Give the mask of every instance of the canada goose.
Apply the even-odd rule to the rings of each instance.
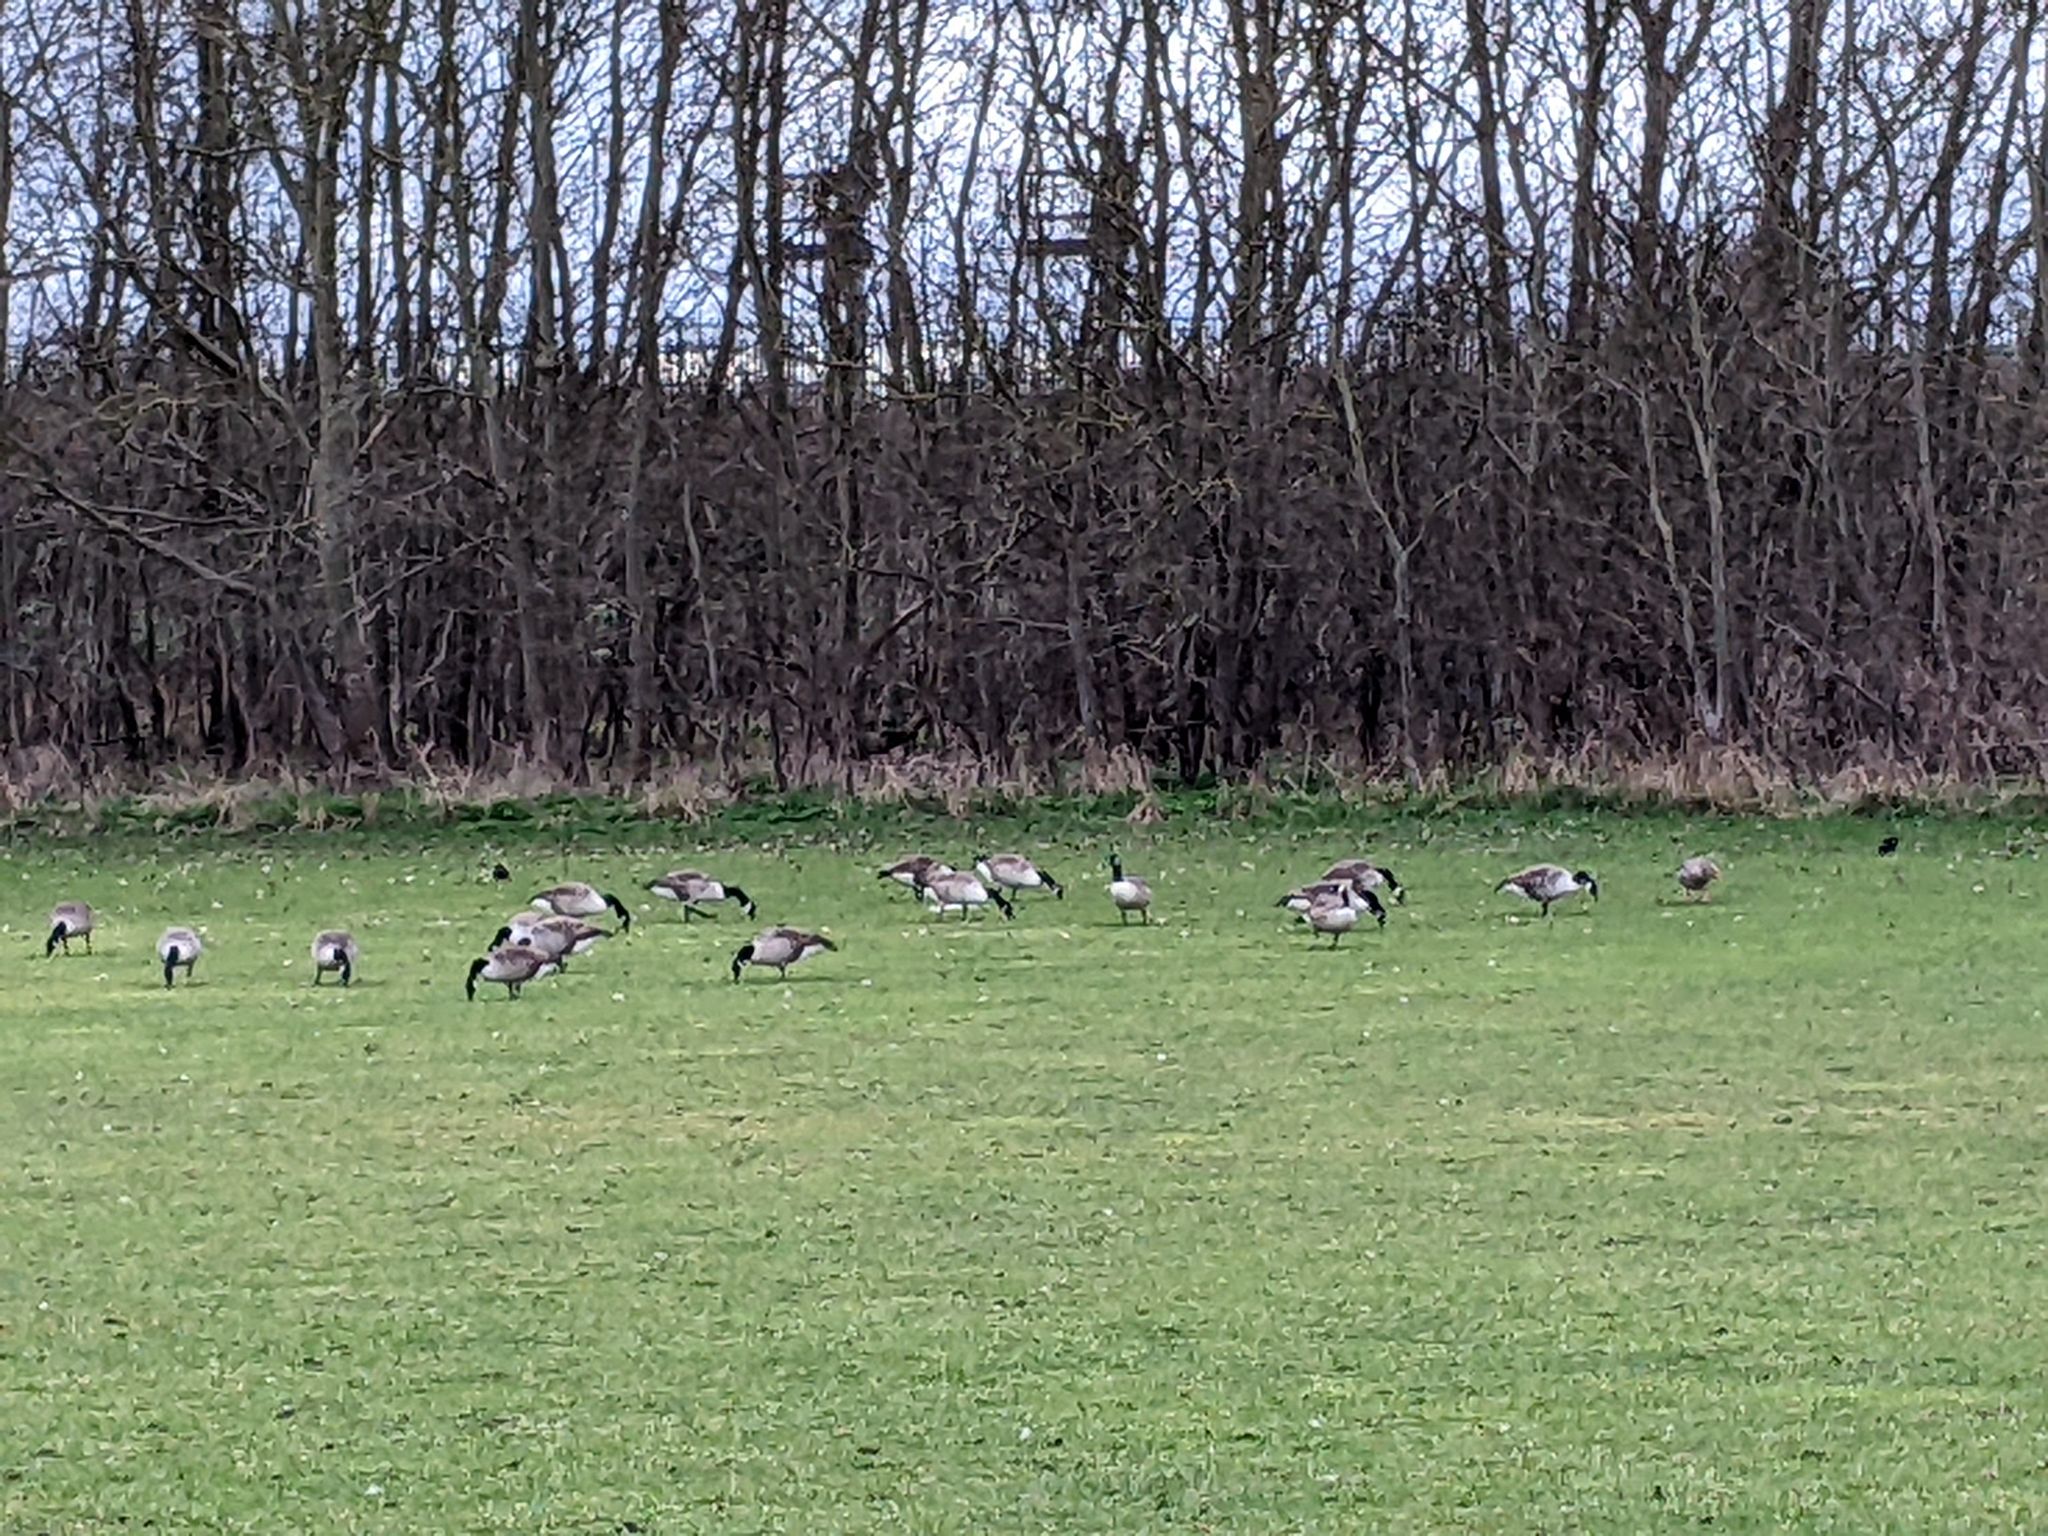
[[[1274,903],[1306,917],[1316,905],[1333,903],[1372,913],[1380,927],[1386,926],[1386,912],[1384,906],[1362,880],[1326,880],[1298,888]]]
[[[164,983],[167,989],[173,985],[173,972],[182,966],[190,982],[194,965],[204,948],[198,933],[188,927],[170,927],[159,937],[156,953],[163,963]]]
[[[1040,868],[1029,858],[1014,854],[999,854],[992,856],[984,854],[977,856],[974,867],[977,874],[985,885],[1014,892],[1026,890],[1047,889],[1058,899],[1063,899],[1063,886],[1049,872]]]
[[[1134,911],[1139,913],[1143,922],[1149,923],[1149,909],[1152,899],[1149,883],[1142,878],[1125,875],[1119,854],[1113,853],[1109,860],[1113,878],[1108,887],[1109,895],[1120,913],[1120,922],[1127,924],[1130,913]]]
[[[1695,856],[1685,860],[1677,872],[1676,878],[1681,887],[1691,895],[1696,895],[1709,900],[1708,887],[1722,874],[1718,865],[1711,857]]]
[[[479,957],[472,962],[466,980],[466,995],[472,1002],[475,998],[478,979],[505,984],[509,1000],[519,996],[521,987],[528,982],[551,976],[560,970],[559,962],[526,945],[508,945],[496,948],[486,957]]]
[[[619,915],[621,931],[629,931],[632,921],[631,914],[617,896],[602,892],[585,883],[570,882],[539,893],[532,900],[531,905],[544,912],[570,917],[594,917],[609,910]]]
[[[1900,839],[1895,835],[1888,835],[1879,843],[1878,852],[1881,857],[1888,857],[1896,854],[1900,845]]]
[[[319,985],[325,973],[332,971],[339,973],[341,985],[346,988],[351,982],[353,969],[359,957],[358,946],[352,935],[346,931],[330,930],[319,933],[313,941],[311,951],[316,970],[315,984]]]
[[[877,878],[895,881],[917,892],[922,884],[938,876],[954,873],[953,867],[935,858],[920,854],[907,857],[877,872]]]
[[[694,910],[696,905],[732,901],[741,906],[750,920],[757,915],[756,903],[738,886],[725,883],[699,872],[686,870],[669,873],[649,883],[646,888],[658,898],[680,903],[685,921],[693,916],[706,917],[712,915]]]
[[[92,953],[91,934],[95,925],[95,913],[88,903],[67,900],[54,907],[50,915],[51,929],[46,946],[46,958],[54,955],[60,945],[69,954],[69,943],[72,938],[84,938],[87,954]]]
[[[1499,893],[1513,893],[1541,905],[1543,916],[1548,917],[1552,905],[1586,891],[1598,900],[1598,881],[1587,871],[1571,872],[1558,865],[1540,864],[1511,875],[1496,888]]]
[[[731,968],[733,983],[739,983],[744,968],[750,964],[774,966],[785,979],[789,967],[820,953],[836,951],[836,944],[828,937],[785,927],[777,927],[762,932],[736,952]]]
[[[533,949],[565,971],[567,958],[587,953],[598,941],[612,936],[610,932],[575,918],[554,915],[538,916],[528,913],[518,913],[493,936],[490,947],[494,949],[510,945]]]
[[[1405,904],[1405,890],[1391,868],[1362,859],[1338,861],[1329,867],[1320,878],[1324,881],[1358,880],[1369,889],[1385,888],[1393,897],[1397,904]]]
[[[1350,931],[1357,925],[1360,908],[1341,898],[1317,900],[1310,905],[1304,915],[1307,923],[1316,933],[1328,933],[1335,948],[1343,933]]]
[[[1007,920],[1015,917],[1015,907],[997,890],[992,890],[974,875],[961,872],[949,872],[932,876],[915,887],[921,898],[932,904],[941,918],[948,911],[959,910],[965,919],[972,919],[973,909],[992,903]]]

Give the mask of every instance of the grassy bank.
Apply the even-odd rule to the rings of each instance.
[[[2048,984],[2025,962],[2048,892],[2031,830],[2006,820],[1901,821],[1901,857],[1879,861],[1871,823],[1470,810],[1388,817],[1267,806],[1259,817],[1135,828],[1076,809],[973,831],[897,811],[677,827],[657,821],[298,827],[257,836],[16,841],[0,857],[6,1264],[0,1266],[0,1528],[415,1531],[1138,1530],[1995,1529],[2042,1523],[2044,1416],[2026,1318],[2040,1275],[2038,1174],[2048,1149]],[[529,891],[571,876],[620,890],[681,863],[710,863],[759,897],[764,921],[828,927],[843,947],[790,976],[726,980],[743,921],[683,925],[661,912],[517,1003],[462,1000],[465,962]],[[1003,923],[931,923],[872,866],[918,843],[961,857],[980,838],[1024,843],[1074,888]],[[1284,888],[1363,844],[1395,865],[1412,894],[1385,930],[1321,950],[1270,906]],[[1604,899],[1542,923],[1490,891],[1502,873],[1542,857],[1597,871]],[[1159,924],[1122,929],[1100,890],[1111,837],[1159,889]],[[73,895],[101,908],[95,956],[42,959],[43,913]],[[149,948],[168,921],[208,928],[197,986],[164,992]],[[359,984],[313,990],[306,941],[337,923],[364,941]],[[1689,851],[1720,854],[1730,874],[1710,906],[1683,905],[1668,872]]]

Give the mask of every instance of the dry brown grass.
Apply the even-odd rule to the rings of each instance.
[[[2048,783],[2036,777],[1973,780],[1865,753],[1818,777],[1800,776],[1756,750],[1702,742],[1679,754],[1659,755],[1611,745],[1546,756],[1517,745],[1490,768],[1462,774],[1440,763],[1409,770],[1328,751],[1282,758],[1214,792],[1213,815],[1254,820],[1283,798],[1316,795],[1359,806],[1417,800],[1457,803],[1535,801],[1570,793],[1626,805],[1673,805],[1786,817],[1899,806],[1984,811],[2025,799],[2048,799]],[[665,761],[634,779],[595,771],[571,775],[516,753],[485,768],[468,767],[424,753],[373,783],[338,783],[280,763],[231,777],[203,769],[174,769],[151,776],[87,772],[57,751],[40,745],[0,754],[0,818],[59,814],[93,820],[110,804],[123,801],[148,816],[235,830],[283,816],[307,829],[377,822],[398,795],[434,817],[449,818],[496,804],[570,795],[625,799],[647,817],[701,823],[747,795],[746,785],[775,781],[770,763],[749,758],[726,763]],[[1025,761],[990,762],[964,751],[912,753],[852,761],[818,756],[785,766],[780,781],[793,791],[823,792],[854,803],[916,806],[954,817],[1068,796],[1134,798],[1125,820],[1142,826],[1167,820],[1173,801],[1170,772],[1127,747],[1089,750],[1079,762],[1049,767]]]

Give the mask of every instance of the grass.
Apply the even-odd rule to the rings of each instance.
[[[2048,1410],[2032,1316],[2044,1288],[2040,1179],[2048,1146],[2048,978],[2031,961],[2048,885],[2030,828],[1991,820],[1901,824],[1902,857],[1878,861],[1875,824],[1486,814],[1335,828],[1272,822],[1118,836],[1132,870],[1155,878],[1162,922],[1120,929],[1101,891],[1106,833],[1062,825],[1044,858],[1073,888],[1002,923],[932,924],[871,874],[879,854],[1038,838],[1031,830],[808,825],[783,842],[705,850],[658,826],[487,845],[480,830],[14,844],[0,853],[0,1192],[0,1531],[327,1532],[2005,1530],[2048,1522]],[[725,966],[750,924],[682,924],[648,903],[631,936],[514,1002],[462,1000],[464,965],[518,898],[561,877],[591,877],[627,895],[666,866],[706,861],[750,889],[768,921],[830,926],[843,952],[732,987]],[[1269,904],[1290,884],[1364,845],[1381,851],[1412,891],[1387,928],[1320,949]],[[1541,923],[1490,888],[1519,864],[1550,857],[1599,874],[1603,899]],[[71,895],[100,907],[98,954],[43,962],[43,913]],[[353,925],[366,952],[355,988],[311,987],[311,932]],[[164,992],[150,950],[167,921],[206,925],[197,985]],[[1729,874],[1711,906],[1683,906],[1668,873],[1686,851],[1716,852]]]

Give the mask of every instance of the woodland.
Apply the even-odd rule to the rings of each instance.
[[[53,779],[291,770],[340,778],[523,764],[567,783],[634,783],[687,764],[829,785],[860,764],[933,753],[1005,771],[1123,760],[1191,784],[1309,762],[1405,780],[1521,762],[1655,762],[1722,752],[1797,779],[1863,766],[1974,781],[2043,773],[2048,647],[2048,53],[2033,0],[877,0],[7,0],[0,83],[0,767]]]

